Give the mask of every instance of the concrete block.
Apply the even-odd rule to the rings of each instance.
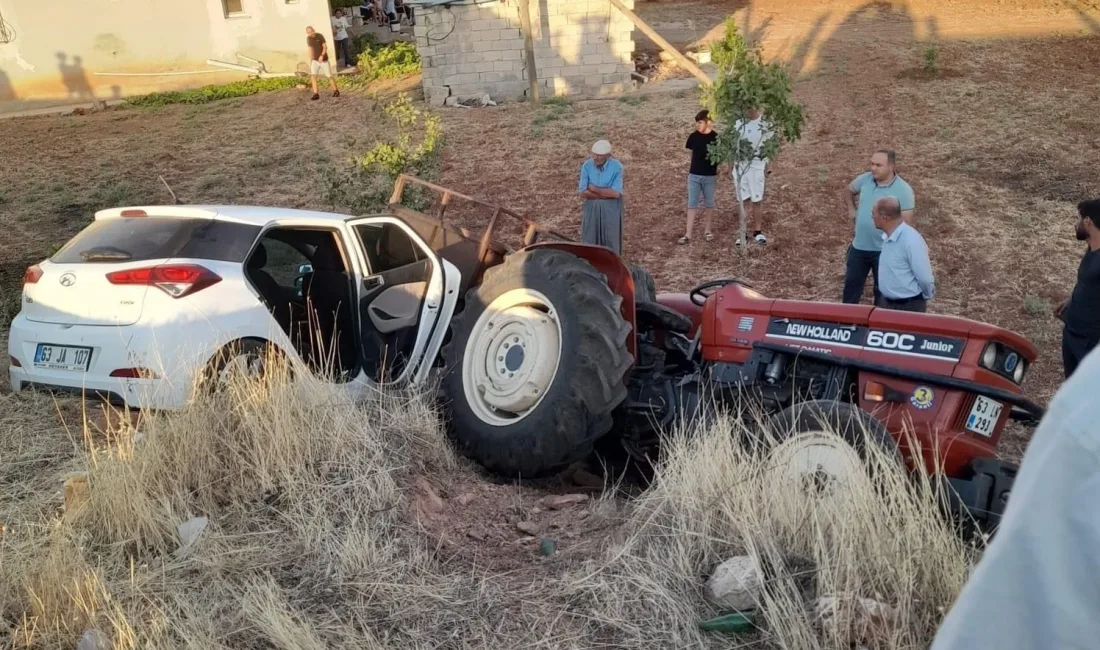
[[[604,55],[597,53],[595,54],[587,54],[583,55],[581,59],[581,63],[586,66],[595,66],[604,63]]]
[[[518,39],[512,40],[500,40],[491,42],[492,47],[490,49],[494,51],[509,51],[511,50],[522,51],[524,47],[522,40]]]
[[[575,77],[583,75],[583,70],[582,66],[578,65],[571,65],[569,66],[565,66],[561,68],[560,75],[564,77]]]
[[[509,81],[520,81],[520,75],[513,72],[484,72],[479,74],[479,82],[484,83],[493,83]]]
[[[621,84],[624,80],[624,76],[621,74],[605,74],[601,75],[603,84]]]
[[[456,42],[437,42],[436,44],[429,47],[433,48],[433,54],[438,54],[442,55],[447,54],[458,54],[461,50],[460,45]]]
[[[634,72],[636,68],[633,63],[625,64],[621,63],[616,65],[616,72],[628,75]]]
[[[501,60],[510,61],[523,61],[525,56],[523,52],[519,50],[503,50],[499,52]],[[536,62],[538,59],[536,55]]]
[[[604,75],[598,74],[588,74],[584,76],[584,85],[589,86],[598,86],[604,84]]]
[[[494,50],[501,41],[478,41],[473,43],[473,52],[485,52]]]
[[[562,67],[569,64],[566,60],[559,56],[540,57],[536,55],[536,64],[539,68],[544,67]]]
[[[611,43],[610,50],[616,53],[630,53],[635,52],[636,46],[633,40],[619,40]]]
[[[482,19],[472,22],[470,27],[472,31],[485,31],[498,30],[507,28],[506,22],[500,18],[492,18],[488,19]]]
[[[450,85],[474,84],[481,81],[479,73],[469,73],[467,74],[457,74],[450,78]]]
[[[552,78],[561,76],[562,68],[540,68],[537,70],[537,74],[540,79],[547,78]]]
[[[467,42],[460,42],[457,44],[457,48],[460,53],[470,53],[475,52],[475,43],[471,41]]]
[[[585,44],[607,44],[609,40],[607,32],[590,32],[585,35]]]
[[[493,71],[502,72],[513,72],[518,70],[518,66],[516,62],[508,61],[497,61],[492,64],[493,68]]]
[[[437,67],[431,70],[439,77],[450,77],[460,73],[459,66],[455,64],[453,65],[449,65]]]
[[[481,73],[494,72],[495,70],[495,62],[485,61],[475,64],[476,70],[480,75]]]
[[[480,72],[479,67],[482,64],[478,63],[463,63],[457,65],[456,74],[469,74],[476,73]]]
[[[613,74],[618,72],[616,63],[603,63],[595,67],[596,72],[603,74]]]
[[[429,104],[435,106],[442,106],[447,98],[450,94],[449,88],[445,87],[431,87],[433,88],[428,88],[425,94]]]

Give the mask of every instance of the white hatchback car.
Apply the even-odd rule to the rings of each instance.
[[[9,339],[10,375],[12,390],[43,389],[95,393],[131,407],[170,409],[185,405],[192,397],[197,378],[240,355],[253,355],[271,346],[316,372],[332,368],[330,380],[360,389],[377,381],[419,383],[431,372],[456,306],[461,273],[428,245],[415,224],[391,215],[359,217],[313,211],[241,206],[152,206],[101,210],[92,222],[50,258],[26,270],[20,311],[11,326]]]

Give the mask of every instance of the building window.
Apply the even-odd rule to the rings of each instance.
[[[243,5],[243,0],[222,0],[225,14],[228,18],[230,16],[242,15],[244,14]]]

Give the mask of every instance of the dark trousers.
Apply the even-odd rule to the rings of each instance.
[[[1096,347],[1098,341],[1096,337],[1078,335],[1063,329],[1062,352],[1065,379],[1069,378],[1083,359]]]
[[[868,272],[873,276],[874,299],[876,304],[881,295],[878,286],[878,270],[879,252],[858,250],[850,245],[847,254],[846,270],[843,294],[843,303],[858,304],[862,297]]]
[[[344,61],[344,65],[351,67],[355,62],[351,59],[350,38],[347,39],[335,40],[337,59],[338,61],[341,57]]]
[[[875,305],[877,307],[910,312],[920,312],[922,313],[927,311],[927,301],[921,296],[900,300],[894,300],[880,294],[876,299]]]

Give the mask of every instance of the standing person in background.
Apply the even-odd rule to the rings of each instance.
[[[758,245],[763,246],[768,242],[763,230],[763,210],[762,203],[765,191],[766,177],[770,172],[768,160],[761,158],[763,144],[775,135],[763,121],[761,111],[757,109],[752,109],[747,112],[748,121],[738,120],[732,129],[751,144],[754,156],[749,162],[736,165],[740,182],[734,177],[738,199],[743,202],[745,211],[750,217],[750,225],[753,238]]]
[[[623,167],[619,161],[611,157],[611,144],[606,140],[599,140],[591,147],[592,156],[580,165],[578,191],[584,200],[580,240],[584,243],[605,246],[620,255],[622,251],[623,185]]]
[[[926,312],[927,301],[934,296],[934,279],[926,243],[918,231],[904,221],[900,201],[892,196],[877,199],[872,209],[873,225],[882,232],[882,248],[878,261],[879,295],[875,306],[891,309],[916,312]]]
[[[347,30],[351,27],[348,20],[344,15],[343,9],[337,8],[332,21],[332,26],[334,33],[334,39],[337,56],[337,67],[339,68],[341,58],[345,67],[350,67],[352,63],[350,49],[350,38]]]
[[[717,140],[717,134],[714,130],[708,111],[704,110],[695,115],[696,128],[688,137],[685,148],[691,152],[691,159],[688,177],[688,200],[686,234],[678,240],[679,245],[691,242],[694,222],[698,211],[703,211],[705,216],[704,236],[707,242],[713,240],[711,212],[715,207],[715,198],[717,175],[717,165],[711,163],[708,157],[708,146]]]
[[[1087,247],[1078,267],[1077,280],[1070,297],[1055,308],[1055,315],[1063,321],[1062,352],[1065,379],[1069,378],[1082,360],[1100,341],[1100,198],[1079,203],[1075,232],[1077,240],[1087,242]]]
[[[1100,401],[1094,396],[1100,377],[1100,353],[1087,354],[1078,370],[1056,393],[1028,445],[1017,474],[1003,516],[992,539],[937,632],[930,650],[1060,650],[1096,648],[1100,639],[1100,523],[1100,426]]]
[[[873,275],[874,297],[877,304],[880,295],[878,271],[879,255],[883,245],[882,232],[875,227],[872,216],[872,207],[876,200],[883,197],[894,197],[899,203],[905,223],[911,223],[915,202],[913,190],[896,172],[896,154],[893,150],[880,149],[871,156],[870,170],[857,176],[841,193],[855,226],[854,238],[848,249],[843,297],[843,303],[859,304],[868,272]],[[858,206],[854,201],[858,196]]]
[[[340,93],[336,85],[329,62],[326,40],[322,34],[316,32],[312,26],[307,26],[306,29],[308,46],[310,54],[310,79],[313,92],[310,100],[319,100],[319,94],[317,80],[317,75],[321,73],[325,74],[333,91],[333,97],[338,97]]]

